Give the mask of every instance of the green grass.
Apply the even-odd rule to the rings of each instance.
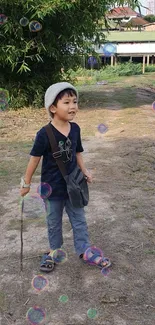
[[[3,310],[5,306],[5,302],[6,298],[5,293],[2,291],[0,291],[0,309]]]
[[[80,68],[75,71],[71,69],[69,71],[71,78],[75,80],[75,84],[78,86],[83,85],[91,85],[103,80],[108,81],[108,83],[116,83],[120,81],[123,81],[123,77],[128,76],[136,76],[140,75],[142,80],[143,78],[144,80],[142,73],[142,64],[140,63],[135,64],[135,63],[128,62],[126,63],[119,64],[116,66],[112,67],[108,65],[104,68],[99,69],[101,70],[91,70]],[[146,72],[148,75],[147,83],[149,81],[149,77],[152,85],[155,85],[155,80],[154,80],[152,75],[155,71],[155,66],[151,66],[146,67]]]
[[[6,169],[3,168],[5,167],[0,167],[0,177],[4,177],[8,175],[8,170]]]
[[[146,250],[145,253],[147,254],[154,255],[155,254],[155,250]]]
[[[125,31],[121,32],[117,31],[110,31],[110,33],[104,32],[103,32],[106,37],[105,41],[116,42],[122,42],[139,41],[147,41],[145,42],[151,41],[155,41],[155,33],[151,31],[150,32],[144,31]]]

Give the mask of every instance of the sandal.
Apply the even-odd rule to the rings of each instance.
[[[94,253],[92,257],[86,259],[86,258],[85,254],[82,254],[79,256],[82,261],[86,264],[98,267],[98,268],[103,269],[109,268],[112,264],[110,260],[109,259],[104,257],[105,256],[102,256],[98,253]],[[100,257],[98,258],[100,258],[98,262],[95,262],[96,258]]]
[[[55,264],[53,260],[49,254],[49,252],[47,253],[45,253],[42,257],[40,265],[40,270],[43,272],[49,272],[53,271]]]

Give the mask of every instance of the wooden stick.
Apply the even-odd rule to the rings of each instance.
[[[21,230],[20,234],[21,240],[21,247],[20,262],[20,269],[22,273],[23,269],[23,217],[24,203],[24,198],[22,198],[21,205]]]

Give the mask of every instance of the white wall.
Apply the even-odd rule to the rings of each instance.
[[[155,54],[155,43],[139,43],[131,44],[133,43],[129,44],[129,43],[127,44],[118,44],[117,47],[117,53],[120,54],[135,54],[142,53],[147,54],[151,53]]]
[[[153,43],[138,43],[132,44],[134,43],[121,44],[121,43],[116,45],[117,49],[117,54],[145,54],[149,53],[151,54],[155,54],[155,42]],[[103,50],[104,44],[99,48],[98,46],[94,46],[95,51],[100,54],[103,54],[104,56]]]

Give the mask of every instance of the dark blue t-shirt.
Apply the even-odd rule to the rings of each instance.
[[[52,151],[48,137],[44,126],[37,133],[33,147],[30,153],[30,155],[39,157],[43,156],[42,166],[41,173],[41,183],[45,183],[49,184],[52,189],[52,193],[48,197],[48,199],[52,200],[62,200],[68,198],[66,183],[59,169],[55,160],[52,155]],[[73,171],[77,164],[76,153],[84,151],[82,145],[81,141],[80,128],[77,124],[73,122],[69,122],[71,126],[70,132],[67,137],[59,131],[50,123],[50,125],[53,131],[59,148],[62,155],[62,158],[66,168],[68,175]]]

